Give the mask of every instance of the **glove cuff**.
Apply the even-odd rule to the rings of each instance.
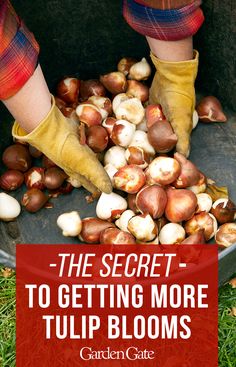
[[[15,138],[20,141],[25,141],[29,142],[33,137],[34,139],[34,135],[36,135],[38,130],[41,129],[43,124],[48,121],[53,113],[54,113],[55,109],[57,109],[54,96],[52,94],[51,97],[51,108],[47,115],[45,117],[38,125],[34,130],[29,133],[26,132],[20,125],[16,120],[14,123],[12,129],[12,136]],[[60,113],[59,109],[58,112]]]
[[[168,68],[175,67],[187,67],[191,66],[198,67],[199,55],[198,51],[197,50],[193,50],[193,59],[189,60],[179,61],[178,62],[176,61],[174,62],[162,60],[160,59],[151,52],[150,51],[150,56],[153,63],[157,70],[160,66],[170,67]]]

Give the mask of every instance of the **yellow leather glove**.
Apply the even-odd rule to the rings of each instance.
[[[76,125],[70,121],[65,117],[63,115],[55,104],[54,98],[52,96],[52,105],[51,109],[45,118],[33,131],[28,134],[21,128],[18,122],[13,123],[12,135],[19,140],[27,142],[38,149],[66,172],[73,180],[82,185],[88,190],[93,193],[97,191],[97,189],[106,193],[110,193],[112,191],[112,187],[110,179],[106,172],[96,157],[96,156],[88,146],[79,143]]]
[[[192,129],[192,118],[195,105],[195,94],[194,83],[197,75],[198,65],[198,52],[194,50],[194,56],[193,60],[177,62],[170,62],[161,60],[151,53],[151,58],[157,71],[154,77],[150,91],[149,103],[154,104],[159,103],[162,107],[164,113],[167,119],[171,124],[178,138],[176,149],[179,152],[188,157],[190,150],[190,136]]]

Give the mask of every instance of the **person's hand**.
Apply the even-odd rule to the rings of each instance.
[[[149,101],[152,105],[157,103],[162,106],[163,112],[167,119],[171,124],[178,138],[176,149],[179,152],[188,157],[190,150],[190,136],[192,129],[192,123],[193,113],[195,106],[195,94],[194,83],[197,75],[198,65],[198,52],[194,50],[194,56],[193,60],[177,62],[169,62],[161,60],[151,53],[151,58],[156,69],[157,70],[150,89],[150,94]]]
[[[56,164],[64,170],[72,180],[82,185],[91,192],[96,192],[98,188],[101,192],[110,193],[112,190],[112,186],[109,177],[99,161],[97,160],[96,156],[88,146],[79,144],[79,141],[76,126],[65,117],[63,115],[55,104],[54,98],[52,97],[53,101],[51,110],[46,117],[33,131],[28,134],[22,129],[17,121],[13,124],[12,134],[17,140],[21,140],[27,142],[41,151]]]

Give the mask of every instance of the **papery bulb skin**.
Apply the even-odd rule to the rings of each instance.
[[[199,118],[201,122],[209,123],[214,122],[226,122],[227,118],[222,109],[222,106],[220,102],[216,97],[212,96],[206,96],[208,97],[204,97],[197,105],[196,108]]]
[[[107,90],[111,93],[115,95],[120,93],[124,93],[126,91],[127,87],[127,81],[125,75],[121,72],[117,71],[115,72],[111,72],[107,74],[100,76],[100,81]]]
[[[117,69],[118,71],[123,73],[126,77],[129,73],[129,71],[132,65],[133,65],[138,62],[137,61],[136,59],[129,57],[124,57],[118,62]]]
[[[224,249],[225,248],[229,247],[236,243],[236,223],[234,222],[230,223],[226,223],[221,225],[218,229],[215,235],[215,240],[219,247]]]
[[[201,213],[194,214],[194,216],[185,223],[184,227],[187,234],[190,235],[195,233],[202,229],[204,230],[204,234],[205,240],[206,242],[213,238],[217,230],[217,222],[215,218],[212,214],[205,212],[199,212]]]
[[[167,196],[167,204],[165,210],[165,215],[167,219],[171,222],[176,223],[189,220],[194,214],[197,206],[197,199],[196,195],[192,192],[188,190],[184,189],[174,189],[170,187],[166,190]]]
[[[165,190],[161,187],[157,185],[152,185],[150,186],[146,186],[139,191],[136,197],[136,205],[139,211],[144,214],[144,213],[148,213],[155,219],[160,218],[164,213],[167,202],[167,196]]]
[[[33,188],[26,191],[22,198],[21,203],[25,208],[28,212],[34,213],[38,211],[42,208],[44,207],[44,206],[47,202],[49,198],[50,197],[40,190],[36,188]]]
[[[126,165],[118,170],[114,175],[113,177],[114,181],[114,186],[118,189],[122,190],[130,194],[134,194],[138,192],[144,185],[146,180],[146,178],[145,174],[141,168],[135,165]]]
[[[174,132],[170,124],[167,120],[162,120],[164,121],[159,121],[155,122],[152,126],[148,128],[148,133],[147,131],[148,139],[149,141],[156,151],[158,153],[165,153],[169,152],[175,147],[178,140],[177,136]]]
[[[103,244],[115,244],[119,245],[130,244],[136,244],[135,238],[134,237],[131,233],[123,231],[117,228],[108,228],[101,232],[100,237],[100,243]]]
[[[156,239],[157,233],[157,225],[149,214],[140,214],[142,215],[137,215],[131,218],[128,223],[128,229],[130,232],[137,240],[146,242],[154,240],[155,237]]]
[[[82,241],[87,242],[85,243],[98,244],[100,241],[100,236],[101,232],[107,228],[114,227],[115,227],[114,223],[109,222],[95,217],[87,217],[82,220],[82,228],[79,237]]]
[[[145,114],[147,123],[147,127],[150,128],[153,124],[157,122],[166,120],[165,116],[164,115],[160,104],[149,104],[145,109]]]
[[[236,216],[236,206],[230,199],[222,198],[223,199],[219,199],[214,202],[210,211],[215,217],[220,225],[228,222],[232,222],[235,220]]]
[[[79,96],[81,101],[85,101],[88,100],[89,97],[94,96],[105,96],[106,94],[106,90],[102,83],[99,80],[95,79],[88,79],[90,80],[81,81],[80,90]]]
[[[26,172],[31,166],[32,162],[31,156],[30,154],[27,146],[20,144],[14,144],[9,146],[8,146],[4,151],[2,155],[2,160],[5,166],[9,169],[13,169],[18,170],[22,172]]]
[[[79,120],[80,121],[87,125],[88,127],[96,125],[101,125],[102,121],[102,117],[100,109],[96,106],[92,104],[88,103],[84,103],[77,106],[76,111],[76,115],[78,116]]]
[[[147,101],[149,97],[149,88],[141,82],[134,80],[128,80],[127,83],[128,86],[126,92],[129,95],[137,98],[143,103]]]
[[[175,181],[178,178],[181,171],[181,167],[179,163],[176,159],[169,157],[160,156],[156,158],[150,163],[150,164],[148,168],[148,173],[151,179],[156,183],[160,185],[168,185]]]
[[[61,99],[67,103],[71,104],[79,102],[78,101],[78,96],[79,92],[80,82],[77,78],[71,77],[66,77],[58,83],[57,88],[57,96]]]
[[[108,139],[108,134],[106,130],[103,126],[97,125],[96,125],[88,128],[86,132],[86,142],[89,147],[96,153],[103,152],[106,148],[108,144],[109,138]]]
[[[193,245],[204,244],[206,243],[204,234],[204,230],[202,228],[195,233],[189,236],[183,241],[182,240],[181,244],[188,244]]]
[[[21,187],[24,182],[24,175],[21,171],[15,170],[10,170],[12,169],[5,171],[0,177],[0,187],[4,190],[9,191],[13,191]]]
[[[175,152],[174,157],[179,163],[181,167],[181,169],[180,174],[177,179],[173,184],[176,188],[186,188],[195,185],[199,182],[200,177],[200,173],[196,166],[189,160],[184,157],[181,153]]]

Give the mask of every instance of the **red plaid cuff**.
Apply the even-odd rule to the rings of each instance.
[[[0,45],[1,43],[0,52],[0,99],[2,100],[7,99],[14,95],[27,81],[33,75],[38,60],[39,46],[33,35],[19,19],[8,1],[2,1],[0,4]]]
[[[201,0],[198,0],[188,5],[178,9],[170,9],[164,10],[156,9],[138,4],[135,0],[124,0],[123,13],[124,17],[129,25],[136,31],[142,35],[161,40],[172,41],[180,40],[191,36],[195,34],[201,26],[204,20],[204,16],[202,11],[200,8]]]

